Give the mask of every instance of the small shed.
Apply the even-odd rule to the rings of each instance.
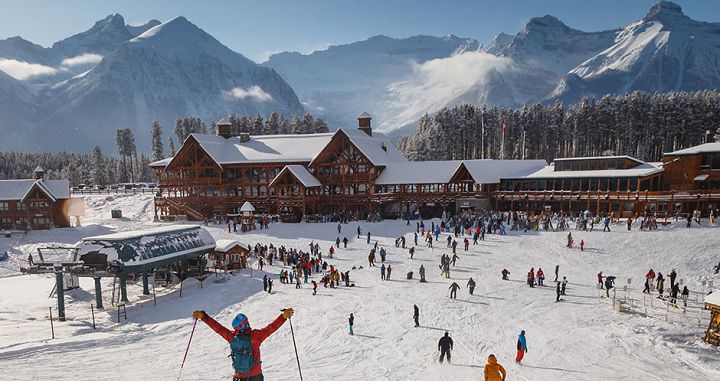
[[[241,207],[239,211],[240,213],[240,219],[242,231],[249,231],[255,229],[255,207],[247,200]]]
[[[715,290],[714,292],[706,296],[704,300],[705,306],[710,309],[711,315],[710,322],[705,336],[704,341],[712,345],[720,346],[720,290]]]
[[[215,261],[214,268],[238,269],[247,268],[247,258],[249,251],[248,247],[235,240],[227,239],[216,240],[216,247],[214,252],[210,258]]]

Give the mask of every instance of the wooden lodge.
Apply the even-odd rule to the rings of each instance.
[[[70,199],[69,182],[65,180],[44,180],[45,170],[38,166],[34,172],[34,179],[8,180],[0,180],[0,230],[50,229],[54,227],[70,227],[69,217],[67,213]]]
[[[179,216],[197,220],[234,214],[243,203],[251,202],[258,213],[279,214],[284,221],[300,221],[303,216],[346,213],[360,219],[374,212],[393,219],[420,211],[424,218],[465,209],[521,210],[530,213],[553,212],[576,213],[584,211],[626,217],[648,213],[669,216],[685,214],[697,210],[707,212],[717,209],[720,201],[720,143],[710,143],[664,154],[661,162],[645,162],[629,156],[558,158],[549,164],[543,160],[461,160],[408,162],[386,135],[371,130],[371,116],[364,112],[358,118],[358,129],[340,129],[335,132],[303,135],[231,136],[229,123],[219,122],[217,135],[190,134],[174,157],[153,163],[160,189],[155,200],[155,214],[158,219],[172,219]]]
[[[716,291],[706,297],[704,301],[705,307],[709,309],[711,314],[710,322],[704,338],[704,341],[712,345],[720,346],[720,291]]]
[[[222,239],[216,241],[215,251],[211,254],[209,254],[208,258],[213,261],[213,268],[220,269],[229,270],[247,268],[247,258],[249,254],[249,247],[234,240]]]

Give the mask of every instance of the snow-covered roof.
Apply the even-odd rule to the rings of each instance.
[[[319,133],[317,134],[273,135],[264,135],[252,136],[247,142],[241,142],[239,137],[225,138],[221,136],[201,134],[190,134],[218,165],[246,163],[283,162],[309,162],[329,143],[334,133]]]
[[[383,185],[420,184],[439,184],[449,182],[461,165],[465,166],[475,182],[481,184],[492,184],[499,183],[501,178],[505,176],[524,176],[548,165],[544,160],[454,160],[452,161],[422,161],[395,163],[388,164],[376,180],[374,184]]]
[[[277,180],[286,173],[290,173],[302,184],[307,188],[319,187],[322,185],[319,180],[310,173],[304,166],[300,165],[288,165],[281,170],[275,178],[268,184],[272,187]]]
[[[707,304],[711,304],[720,307],[720,290],[715,290],[712,294],[708,295],[704,298],[704,303]]]
[[[700,174],[702,175],[698,175],[693,178],[693,181],[704,181],[708,179],[709,175],[710,174]]]
[[[255,210],[254,206],[249,201],[245,201],[247,202],[244,202],[240,209],[241,212],[254,212]]]
[[[35,185],[53,201],[70,198],[69,185],[68,180],[49,180],[41,179],[37,180],[29,179],[23,179],[21,180],[0,180],[0,200],[10,200],[21,201],[25,199]]]
[[[35,173],[40,172],[46,172],[44,168],[40,165],[38,165],[34,170]]]
[[[407,161],[405,157],[392,145],[390,139],[382,133],[373,133],[373,137],[357,129],[340,129],[333,133],[277,135],[263,135],[251,136],[250,140],[242,142],[239,137],[225,138],[221,136],[201,134],[191,134],[190,136],[196,140],[207,154],[219,165],[250,163],[285,162],[295,163],[311,162],[327,145],[336,134],[345,134],[354,145],[375,165],[383,165],[388,162]]]
[[[357,118],[359,119],[368,118],[372,118],[370,114],[366,112],[362,112]]]
[[[640,163],[644,163],[643,161],[626,155],[617,155],[613,156],[605,156],[583,157],[577,157],[561,158],[557,158],[553,161],[574,161],[589,160],[612,159],[626,159],[634,161]]]
[[[245,245],[236,240],[226,239],[215,240],[215,252],[226,253],[236,246],[239,246],[247,250],[248,246],[249,245]]]
[[[463,162],[475,181],[480,184],[495,184],[500,183],[500,179],[507,177],[517,177],[526,176],[547,166],[546,160],[465,160]]]
[[[503,176],[502,179],[521,179],[526,178],[530,179],[553,178],[583,178],[592,177],[596,178],[601,177],[643,177],[662,172],[663,168],[655,164],[648,163],[644,163],[631,168],[621,169],[595,170],[582,170],[576,171],[572,170],[554,171],[554,165],[548,165],[537,171],[524,176]]]
[[[463,161],[411,161],[407,162],[402,162],[387,164],[374,183],[380,185],[424,184],[437,184],[449,182],[452,177],[462,162]]]
[[[720,142],[715,142],[711,143],[707,143],[675,151],[667,153],[664,153],[664,155],[670,156],[693,155],[703,153],[707,153],[720,152]]]
[[[158,161],[153,162],[148,165],[151,167],[166,167],[170,162],[173,158],[174,157],[167,157],[169,158],[162,159]]]
[[[391,142],[387,136],[381,133],[373,132],[371,136],[359,129],[340,129],[335,133],[343,133],[348,137],[352,144],[356,146],[374,165],[379,166],[387,165],[388,163],[407,162],[407,160]]]
[[[208,231],[199,226],[172,225],[167,227],[117,233],[84,238],[75,246],[78,248],[76,260],[81,260],[88,264],[97,265],[102,263],[92,263],[98,260],[96,253],[104,255],[107,263],[121,263],[123,272],[132,272],[139,268],[145,270],[159,266],[166,265],[191,256],[196,256],[211,252],[215,249],[215,241]]]

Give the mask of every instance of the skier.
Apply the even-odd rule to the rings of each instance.
[[[676,305],[677,301],[677,297],[679,292],[680,292],[679,285],[680,284],[676,283],[675,284],[671,286],[671,298],[670,302],[675,305]]]
[[[527,282],[529,286],[529,287],[534,288],[535,281],[534,268],[533,269],[532,267],[527,276]]]
[[[421,265],[419,270],[420,280],[421,283],[425,283],[427,282],[425,278],[425,269],[423,265]]]
[[[505,381],[506,377],[506,371],[503,366],[497,363],[496,357],[492,354],[490,354],[487,363],[484,368],[484,381]]]
[[[450,298],[452,299],[456,299],[457,294],[457,290],[461,287],[455,282],[454,282],[450,285],[449,290],[450,288]]]
[[[413,247],[409,249],[410,259],[413,259],[414,258],[415,248],[416,247]]]
[[[584,239],[581,239],[580,245],[581,251],[584,251]]]
[[[471,277],[467,283],[467,285],[465,286],[469,287],[469,291],[470,295],[473,295],[476,284],[472,277]]]
[[[541,269],[543,268],[539,268],[537,272],[537,278],[538,282],[537,282],[539,286],[544,286],[544,279],[545,279],[543,270]]]
[[[608,216],[606,216],[603,222],[604,222],[604,225],[603,232],[608,231],[606,232],[610,232],[609,223],[610,225],[610,217]]]
[[[568,282],[566,278],[567,277],[563,277],[561,291],[561,295],[566,295],[565,290],[566,292],[566,286]]]
[[[415,327],[419,327],[419,307],[416,305],[414,305],[414,310],[413,317],[415,325]]]
[[[561,282],[555,282],[557,283],[556,290],[556,302],[560,301],[561,289]]]
[[[386,254],[386,252],[384,248],[381,248],[380,250],[381,262],[385,262],[387,252]]]
[[[344,248],[347,248],[348,240],[348,238],[346,237],[344,237],[343,242]]]
[[[449,333],[446,331],[443,337],[439,340],[438,345],[438,349],[440,352],[440,360],[439,358],[440,363],[443,363],[443,360],[446,356],[448,363],[451,363],[451,352],[453,348],[453,340],[449,337]]]
[[[357,238],[360,239],[361,237],[361,229],[359,225],[357,228]]]
[[[675,280],[677,276],[675,269],[672,269],[671,272],[668,277],[669,277],[670,281],[671,288],[673,288],[675,285]]]
[[[386,268],[384,264],[384,262],[381,266],[380,271],[381,269],[381,280],[385,280]]]
[[[456,267],[456,260],[459,259],[459,256],[456,255],[454,251],[453,254],[453,256],[451,261],[454,268],[455,265]]]
[[[293,316],[294,312],[293,308],[287,308],[271,323],[264,328],[255,330],[250,327],[248,319],[244,314],[238,314],[232,322],[233,331],[224,327],[211,317],[201,310],[193,311],[192,316],[196,319],[201,320],[222,337],[230,344],[231,350],[232,365],[234,369],[233,380],[259,381],[263,380],[260,346],[264,340],[276,331],[288,319]]]
[[[388,281],[390,280],[392,269],[391,265],[388,265],[386,272],[386,275],[385,280]]]
[[[273,281],[272,279],[268,279],[268,291],[267,289],[268,294],[272,294],[272,289]]]
[[[569,232],[567,236],[567,246],[565,247],[572,249],[573,247],[573,238],[571,232]]]
[[[337,231],[339,235],[341,233],[341,229],[342,229],[341,223],[338,223],[337,227]]]
[[[316,295],[317,291],[318,284],[317,283],[314,279],[312,282],[313,288],[313,295]]]
[[[267,275],[264,275],[263,278],[263,287],[264,291],[267,291],[268,281]]]
[[[368,230],[367,237],[367,244],[370,244],[371,236],[371,234]]]
[[[336,248],[340,249],[339,248],[340,242],[341,242],[339,236],[336,239],[336,246],[335,244]]]
[[[657,283],[657,287],[659,295],[658,298],[662,298],[663,297],[664,285],[664,278],[662,274],[663,273],[658,272]]]
[[[716,274],[720,273],[720,261],[716,267],[715,265],[714,273]]]
[[[516,362],[519,366],[520,365],[525,353],[529,350],[527,350],[527,345],[526,341],[525,332],[526,331],[522,330],[518,338],[517,343],[517,351]]]
[[[451,248],[452,244],[452,237],[449,235],[448,234],[447,241],[447,248]]]
[[[555,280],[553,281],[557,282],[558,281],[559,269],[559,265],[556,265],[555,270]]]
[[[651,293],[650,288],[654,283],[655,275],[653,269],[650,269],[648,273],[646,275],[645,290],[644,288],[643,293]]]
[[[614,281],[615,277],[613,276],[607,276],[605,280],[605,284],[606,296],[609,297],[609,292],[614,286]]]
[[[354,315],[351,313],[348,320],[349,326],[349,333],[350,335],[354,335],[353,329],[354,319]]]
[[[418,236],[417,232],[415,233],[414,234],[414,246],[417,246],[418,242]]]
[[[683,303],[685,308],[687,308],[687,303],[689,295],[689,290],[686,285],[684,287],[681,294],[682,296]]]
[[[469,249],[469,242],[468,238],[465,238],[464,241],[464,251],[468,251]]]
[[[502,275],[502,279],[505,280],[509,280],[508,275],[511,273],[506,269],[504,268],[501,273]]]
[[[603,285],[603,281],[604,275],[603,277],[602,272],[603,271],[599,272],[597,276],[598,284],[598,289],[604,289]]]

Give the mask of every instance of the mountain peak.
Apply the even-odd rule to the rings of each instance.
[[[123,29],[125,28],[125,22],[123,16],[117,13],[115,13],[105,17],[104,19],[98,20],[90,30],[104,30],[109,27],[112,29],[120,28]]]
[[[526,26],[526,29],[545,28],[551,27],[552,28],[568,28],[566,24],[565,24],[555,17],[550,15],[546,15],[541,17],[534,17],[530,19]]]
[[[675,18],[679,17],[686,18],[688,17],[683,13],[682,9],[679,5],[669,1],[659,1],[650,9],[644,18],[644,20],[656,20],[666,18]]]

